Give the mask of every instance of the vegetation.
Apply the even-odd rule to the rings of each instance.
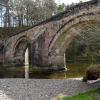
[[[24,26],[20,27],[4,27],[6,28],[0,27],[0,38],[1,40],[7,37],[11,36],[24,30],[30,27]]]
[[[55,0],[2,0],[4,1],[0,2],[0,14],[1,12],[0,17],[1,15],[0,20],[0,39],[2,39],[8,36],[15,34],[32,26],[35,24],[36,24],[56,14],[65,10],[66,6],[65,4],[57,5],[55,2]]]
[[[100,34],[100,30],[99,28],[96,28],[89,30],[81,33],[78,37],[74,39],[69,48],[66,54],[66,58],[67,62],[74,63],[78,62],[82,63],[82,62],[86,63],[90,63],[92,64],[98,62],[100,62],[100,43],[99,45],[100,41],[100,36],[99,32]]]
[[[99,89],[88,91],[90,92],[81,93],[75,96],[69,97],[62,97],[57,100],[99,100],[100,98],[100,88],[97,88]]]
[[[64,4],[62,4],[58,6],[57,5],[55,2],[55,0],[4,0],[5,8],[7,10],[3,11],[3,9],[1,6],[1,11],[3,18],[4,25],[5,27],[20,26],[26,25],[27,26],[31,26],[48,18],[54,15],[59,12],[63,11],[65,9],[66,5]]]

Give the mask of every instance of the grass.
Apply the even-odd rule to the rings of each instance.
[[[69,97],[62,97],[60,98],[59,96],[58,100],[100,100],[100,88],[93,90],[83,93],[81,93],[75,96]],[[98,97],[96,96],[99,95]]]

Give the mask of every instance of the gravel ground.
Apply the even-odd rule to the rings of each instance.
[[[85,83],[80,80],[76,79],[74,81],[74,79],[58,80],[42,79],[26,79],[28,80],[24,79],[0,79],[0,100],[55,100],[54,98],[58,97],[60,95],[68,95],[66,96],[74,95],[81,92],[84,92],[91,89],[98,87],[100,87],[100,80],[99,82],[91,83]]]

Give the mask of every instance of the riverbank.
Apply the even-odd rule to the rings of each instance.
[[[58,97],[60,94],[68,96],[75,95],[81,92],[83,92],[96,88],[100,87],[100,81],[93,83],[89,84],[91,83],[85,83],[80,80],[76,79],[74,81],[74,79],[58,80],[42,79],[36,79],[38,80],[34,79],[0,79],[0,100],[53,100],[53,99]]]
[[[88,91],[84,93],[79,93],[78,95],[67,97],[66,96],[62,97],[62,96],[57,99],[60,100],[100,100],[100,88],[96,88],[98,89],[95,89]]]

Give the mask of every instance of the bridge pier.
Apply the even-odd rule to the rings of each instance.
[[[38,66],[36,67],[42,70],[46,69],[47,70],[51,70],[49,71],[53,70],[51,71],[57,71],[64,70],[65,69],[64,62],[64,55],[55,55],[57,56],[51,55],[53,56],[49,55],[49,54],[47,50],[41,50],[41,52],[37,51],[36,52],[31,55],[33,55],[32,58],[32,64],[33,68],[34,66]]]
[[[49,58],[49,62],[51,65],[58,66],[64,66],[64,56],[60,55],[56,55],[58,56],[50,56]]]
[[[56,55],[49,56],[49,63],[54,70],[65,70],[65,66],[64,63],[65,65],[64,59],[64,55],[58,54],[60,55],[58,55],[54,56]]]

